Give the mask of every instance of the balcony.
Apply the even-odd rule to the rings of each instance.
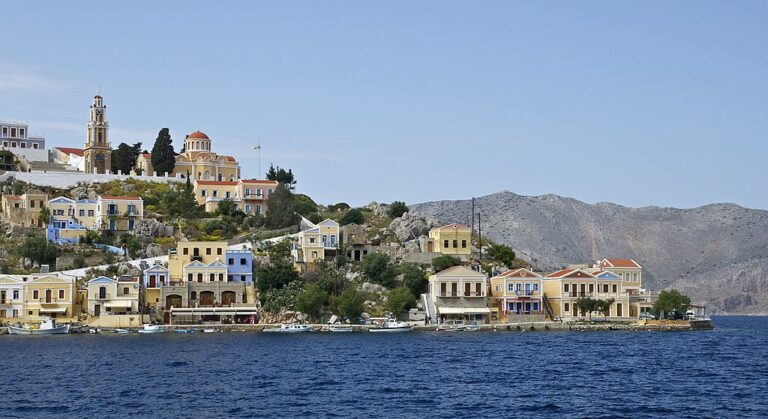
[[[437,296],[442,297],[448,298],[459,297],[483,297],[487,296],[484,293],[480,292],[481,293],[473,292],[468,293],[452,292],[442,292]]]
[[[134,210],[129,210],[124,213],[125,218],[126,217],[138,217],[139,215],[138,211]]]
[[[532,296],[538,293],[538,291],[536,290],[515,290],[514,293],[517,296]]]

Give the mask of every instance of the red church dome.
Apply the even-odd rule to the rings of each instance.
[[[204,139],[209,140],[209,137],[204,133],[200,131],[195,131],[187,136],[187,138],[200,139]]]

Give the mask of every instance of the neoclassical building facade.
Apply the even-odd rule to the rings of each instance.
[[[186,136],[184,144],[184,152],[176,156],[175,169],[171,176],[179,175],[184,178],[188,176],[196,180],[237,181],[240,177],[240,165],[233,156],[225,155],[220,155],[212,151],[212,141],[206,134],[200,131],[196,131]],[[136,166],[144,173],[152,172],[151,153],[146,153],[139,156]]]

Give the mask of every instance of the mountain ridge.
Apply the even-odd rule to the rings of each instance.
[[[542,270],[554,270],[571,263],[589,263],[605,257],[632,257],[644,267],[644,286],[653,289],[675,287],[688,293],[694,300],[708,305],[713,312],[725,314],[747,314],[768,313],[768,211],[746,208],[734,203],[714,203],[686,209],[652,206],[634,208],[608,202],[589,204],[573,198],[550,194],[526,197],[506,190],[475,199],[475,208],[481,215],[483,235],[495,241],[509,245],[522,257]],[[411,210],[446,223],[455,222],[470,223],[471,200],[429,201],[411,205]]]

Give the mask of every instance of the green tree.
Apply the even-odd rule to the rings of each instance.
[[[596,304],[595,311],[596,311],[604,315],[605,319],[610,313],[611,306],[614,304],[615,300],[614,298],[610,298],[606,300],[598,299]]]
[[[667,313],[674,311],[686,312],[691,302],[690,298],[688,296],[681,293],[675,289],[669,290],[662,290],[659,294],[658,300],[653,304],[653,311],[659,316],[662,312]]]
[[[187,218],[194,218],[199,216],[201,212],[201,207],[197,202],[190,179],[187,178],[185,186],[180,189],[171,189],[165,192],[160,202],[160,208],[164,215],[172,219]]]
[[[19,256],[27,258],[40,264],[53,264],[58,256],[59,252],[58,248],[54,245],[48,242],[45,237],[28,237],[18,246],[17,251]]]
[[[321,313],[328,303],[329,299],[329,294],[320,288],[319,284],[311,284],[296,296],[295,308],[307,314],[314,319],[319,319]]]
[[[349,224],[362,224],[364,221],[364,216],[361,210],[357,208],[353,208],[346,212],[343,217],[338,221],[341,226]]]
[[[282,309],[287,309],[291,310],[295,309],[296,298],[302,291],[302,282],[298,280],[287,283],[281,289],[272,289],[265,291],[260,291],[259,296],[260,301],[264,310],[268,312],[278,312]]]
[[[509,246],[502,244],[496,244],[488,247],[488,256],[492,259],[503,264],[510,269],[516,267],[515,262],[515,253]]]
[[[130,145],[121,142],[117,148],[112,151],[111,158],[111,170],[114,174],[120,171],[124,174],[128,174],[135,166],[141,151],[141,142]]]
[[[435,272],[439,272],[453,266],[457,266],[462,264],[461,260],[457,257],[449,255],[443,255],[432,259],[432,265]]]
[[[334,212],[344,210],[346,210],[350,208],[349,204],[348,204],[344,202],[340,202],[332,205],[329,205],[327,209],[328,209],[329,212]]]
[[[350,287],[344,290],[336,300],[336,304],[337,312],[340,316],[347,317],[350,321],[354,321],[360,317],[364,310],[364,306],[365,296],[355,288]]]
[[[244,217],[245,215],[237,206],[237,205],[233,200],[229,198],[225,198],[219,202],[216,209],[215,214],[221,216],[240,217]]]
[[[289,189],[294,189],[296,182],[293,174],[291,169],[285,170],[278,166],[276,167],[270,163],[270,167],[265,177],[269,180],[276,181],[284,185]]]
[[[294,206],[294,210],[298,213],[307,217],[317,214],[318,210],[318,206],[309,196],[302,194],[293,194]]]
[[[391,312],[396,316],[405,311],[416,306],[416,299],[406,287],[398,287],[387,292],[387,300],[385,304],[385,309]]]
[[[38,219],[43,225],[47,226],[49,223],[51,218],[51,214],[49,208],[47,207],[43,207],[40,211],[38,217]]]
[[[284,238],[284,239],[275,243],[270,244],[266,249],[269,256],[270,263],[276,263],[280,261],[284,262],[288,262],[291,255],[292,242],[290,238]]]
[[[170,134],[168,128],[162,128],[159,132],[151,153],[151,161],[154,172],[159,174],[172,173],[175,167],[175,155]]]
[[[126,247],[132,256],[135,256],[135,253],[142,248],[141,242],[139,240],[136,236],[126,233],[120,236],[119,240],[119,244]]]
[[[598,306],[598,301],[593,299],[589,297],[579,297],[576,302],[575,305],[578,311],[582,313],[587,313],[591,321],[592,316],[592,312],[597,310]]]
[[[401,217],[405,213],[409,211],[409,209],[403,201],[394,201],[389,205],[388,213],[391,218],[396,218]]]
[[[361,268],[365,276],[372,282],[390,288],[394,285],[394,279],[397,273],[395,268],[389,256],[383,253],[373,252],[364,256],[361,263]]]
[[[333,265],[323,265],[320,269],[314,282],[324,291],[332,295],[339,295],[344,288],[346,280],[346,272]]]
[[[299,274],[290,262],[280,260],[254,269],[254,275],[256,278],[256,282],[260,292],[264,292],[275,289],[280,289],[290,283],[301,280]]]
[[[404,263],[399,269],[403,276],[403,286],[409,289],[414,296],[419,296],[422,294],[427,292],[428,282],[425,272],[415,263]]]
[[[295,203],[293,199],[293,194],[283,184],[279,184],[268,201],[268,209],[265,221],[266,228],[279,229],[298,224],[299,220],[299,216],[295,210]]]

